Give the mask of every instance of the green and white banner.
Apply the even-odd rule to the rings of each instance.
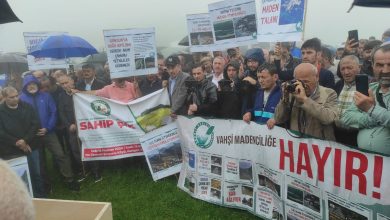
[[[196,118],[188,118],[179,116],[177,123],[183,154],[183,164],[178,185],[183,190],[198,199],[225,206],[244,209],[258,216],[268,219],[387,219],[390,215],[390,175],[386,174],[390,167],[390,158],[376,154],[366,153],[350,148],[334,142],[308,138],[297,138],[284,129],[276,127],[270,131],[265,125],[253,123],[248,124],[238,120],[224,120]]]
[[[142,149],[138,138],[142,136],[146,133],[169,123],[171,119],[170,114],[170,103],[168,94],[166,89],[160,90],[126,104],[101,97],[84,94],[74,94],[74,100],[75,112],[79,136],[82,143],[82,161],[99,160],[108,160],[143,155]]]

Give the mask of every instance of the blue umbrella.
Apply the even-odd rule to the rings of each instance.
[[[47,57],[52,58],[62,59],[72,57],[84,57],[88,55],[98,53],[96,49],[90,44],[85,40],[81,38],[76,36],[72,36],[63,34],[64,35],[57,35],[48,37],[48,38],[40,43],[34,48],[32,50],[29,54],[37,58]]]

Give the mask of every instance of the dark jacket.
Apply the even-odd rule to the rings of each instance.
[[[39,85],[41,84],[39,82],[34,76],[30,75],[24,78],[24,82],[22,92],[19,99],[31,105],[38,115],[42,128],[46,128],[48,131],[48,133],[53,131],[56,125],[57,119],[57,109],[54,100],[50,94],[46,92],[39,91],[35,94],[30,94],[27,90],[27,85],[31,83],[35,83]]]
[[[140,81],[139,86],[139,87],[141,91],[143,96],[147,95],[156,91],[162,89],[162,80],[157,77],[155,81],[149,81],[146,77]]]
[[[271,92],[266,103],[264,103],[264,91],[263,89],[259,89],[256,93],[254,104],[254,106],[252,109],[248,109],[247,112],[251,112],[253,121],[263,124],[267,122],[268,119],[272,118],[273,115],[275,111],[275,109],[281,98],[282,93],[281,90],[280,86],[277,84],[273,90]]]
[[[195,116],[199,116],[214,117],[216,113],[217,92],[217,88],[216,87],[212,82],[212,81],[207,79],[203,79],[200,83],[199,81],[197,85],[195,88],[193,94],[192,92],[192,97],[188,96],[191,100],[189,101],[197,105],[197,110],[194,114]],[[190,79],[192,78],[191,76]]]
[[[230,66],[234,67],[238,74],[240,65],[237,61],[231,60],[226,66],[224,70],[224,78],[220,81],[221,83],[226,82],[226,86],[221,87],[221,91],[216,92],[218,96],[217,105],[217,112],[216,116],[219,118],[228,119],[241,119],[241,106],[242,104],[240,94],[240,81],[237,76],[234,79],[230,80],[227,74],[227,68]]]
[[[106,83],[96,78],[95,78],[91,86],[91,90],[98,90],[102,88],[107,85]],[[76,89],[81,91],[85,91],[86,84],[84,80],[81,80],[77,82],[75,86]]]
[[[323,68],[321,68],[319,74],[319,83],[321,86],[333,89],[335,88],[335,81],[334,76],[332,72]]]
[[[293,57],[290,53],[289,57],[289,61],[286,65],[284,69],[282,69],[280,60],[275,60],[274,62],[279,78],[280,81],[283,82],[288,81],[294,79],[294,70],[296,66],[300,64],[300,60],[296,58],[293,58]]]
[[[66,128],[69,128],[71,124],[75,124],[76,122],[74,110],[74,105],[73,100],[71,95],[69,95],[64,91],[58,95],[61,101],[59,102],[59,106],[58,113],[59,111],[59,116],[61,119]]]
[[[5,103],[0,105],[0,158],[9,159],[20,156],[24,155],[26,154],[15,145],[18,140],[22,139],[33,149],[37,148],[40,144],[39,139],[36,135],[37,132],[40,127],[40,124],[35,112],[29,104],[23,102],[19,102],[17,109],[11,109],[7,107]]]

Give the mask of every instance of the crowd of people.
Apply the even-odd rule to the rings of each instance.
[[[77,126],[72,97],[76,93],[86,93],[119,101],[125,103],[166,87],[171,103],[171,116],[174,120],[179,115],[226,119],[233,119],[264,124],[271,130],[276,125],[295,131],[296,137],[313,137],[337,142],[360,149],[390,156],[390,42],[386,42],[390,36],[390,29],[383,34],[383,40],[349,39],[342,48],[335,51],[323,45],[318,38],[307,39],[301,46],[301,58],[294,57],[291,52],[293,44],[289,42],[276,43],[274,50],[251,48],[243,55],[239,48],[230,48],[226,52],[202,53],[196,54],[192,57],[181,55],[171,55],[165,59],[161,54],[157,56],[158,72],[144,76],[110,79],[109,67],[107,63],[98,75],[94,65],[86,64],[76,73],[68,73],[62,69],[51,70],[47,73],[41,70],[31,71],[24,76],[22,86],[9,85],[1,90],[0,121],[0,158],[9,159],[27,154],[33,188],[34,197],[46,197],[49,191],[45,160],[43,151],[48,150],[53,156],[54,162],[70,190],[79,191],[81,182],[90,174],[96,183],[103,179],[101,173],[102,165],[100,161],[82,162],[80,152],[81,144],[77,134]],[[357,91],[357,78],[363,74],[370,83],[367,93]],[[153,66],[155,61],[150,59],[145,65]]]

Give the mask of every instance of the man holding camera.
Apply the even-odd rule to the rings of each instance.
[[[369,97],[359,92],[355,92],[354,98],[355,105],[351,105],[344,113],[341,118],[342,122],[347,125],[359,129],[357,140],[359,148],[380,153],[383,154],[390,155],[390,76],[390,44],[385,44],[378,48],[373,53],[373,72],[378,81],[370,84]]]
[[[187,79],[186,84],[187,88],[190,93],[188,97],[190,99],[187,113],[188,115],[205,116],[210,117],[215,115],[216,110],[217,94],[217,88],[210,80],[206,79],[205,71],[204,67],[200,64],[194,64],[191,69],[191,74],[192,72],[193,79],[189,78]]]
[[[335,140],[333,125],[334,121],[338,118],[337,100],[337,96],[334,90],[319,85],[319,79],[317,67],[309,63],[302,63],[295,68],[294,73],[295,80],[283,83],[282,86],[282,98],[276,108],[273,118],[268,120],[267,123],[268,128],[272,129],[275,124],[281,124],[286,123],[288,124],[287,128],[300,132],[301,136],[304,134],[327,140]]]

